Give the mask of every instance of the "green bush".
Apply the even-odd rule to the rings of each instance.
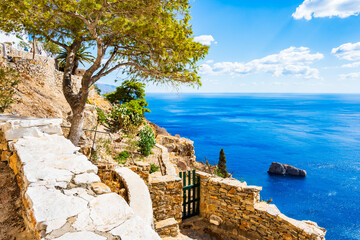
[[[97,109],[98,118],[98,122],[101,124],[105,124],[111,131],[116,132],[122,129],[126,132],[130,132],[133,128],[136,128],[140,126],[143,122],[143,115],[136,112],[132,110],[125,105],[116,105],[111,109],[110,113],[104,113],[101,109]]]
[[[107,119],[107,117],[105,113],[104,113],[102,109],[98,108],[96,108],[97,112],[97,120],[99,124],[103,124],[106,123]]]
[[[152,128],[146,125],[140,132],[140,140],[138,143],[139,147],[140,147],[139,151],[145,156],[149,156],[151,152],[151,150],[155,145],[156,144],[154,132],[153,132]]]
[[[8,68],[6,69],[0,69],[0,113],[4,112],[6,108],[7,108],[16,101],[13,98],[13,97],[15,93],[16,92],[15,87],[19,82],[19,78],[17,74],[13,69]]]
[[[160,167],[152,163],[150,165],[150,171],[149,172],[150,174],[156,172],[160,169]]]
[[[115,105],[112,109],[108,117],[108,124],[113,130],[117,131],[121,129],[122,129],[126,132],[130,130],[132,126],[133,127],[138,127],[142,124],[143,120],[143,116],[142,115],[138,113],[133,111],[127,107],[123,105]]]
[[[225,177],[221,170],[217,167],[216,167],[214,171],[214,173],[215,175],[220,177],[225,178]]]
[[[121,152],[113,159],[122,164],[124,164],[130,156],[128,151],[123,151]]]

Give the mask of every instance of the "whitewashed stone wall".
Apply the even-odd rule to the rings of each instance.
[[[63,137],[60,126],[61,120],[53,119],[20,118],[7,115],[0,115],[0,139],[1,161],[8,161],[9,165],[14,172],[16,176],[25,210],[24,221],[28,228],[36,235],[37,239],[56,239],[60,240],[75,239],[103,240],[108,239],[134,240],[139,239],[160,239],[149,224],[145,223],[141,217],[137,216],[122,197],[115,193],[110,192],[107,186],[101,183],[97,173],[98,169],[83,155],[78,153],[78,149],[68,140]]]

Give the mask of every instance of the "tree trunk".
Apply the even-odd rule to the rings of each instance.
[[[80,140],[80,138],[82,134],[83,125],[84,121],[84,114],[85,104],[82,104],[80,103],[77,108],[73,110],[73,116],[72,114],[70,133],[69,131],[68,139],[76,146],[77,146]]]
[[[81,45],[81,42],[75,40],[68,51],[68,54],[66,60],[63,77],[63,92],[66,99],[70,106],[72,111],[72,115],[70,132],[68,136],[69,139],[76,147],[78,144],[81,136],[84,119],[84,111],[89,89],[82,82],[82,87],[78,93],[74,93],[72,86],[72,78],[71,74],[75,63],[75,55]]]
[[[69,140],[75,145],[77,146],[79,142],[82,133],[82,129],[84,120],[84,112],[86,103],[89,93],[91,85],[92,77],[93,73],[100,67],[102,58],[105,52],[106,48],[103,47],[101,42],[97,44],[98,48],[98,54],[97,58],[94,63],[89,69],[85,71],[81,81],[81,88],[78,93],[74,93],[72,86],[72,78],[71,74],[73,71],[75,66],[79,66],[76,60],[76,52],[80,49],[81,45],[81,40],[75,40],[71,46],[69,46],[68,53],[66,60],[66,64],[64,69],[63,82],[63,89],[64,95],[72,110],[72,115],[70,132],[68,136]]]
[[[74,66],[72,71],[72,75],[75,75],[76,74],[76,70],[78,69],[79,64],[78,60],[75,59],[74,62]]]
[[[35,59],[36,43],[35,45],[35,35],[33,35],[33,55],[32,59]]]

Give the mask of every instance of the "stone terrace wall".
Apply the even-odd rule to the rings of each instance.
[[[281,213],[274,204],[268,204],[265,202],[259,202],[259,194],[262,187],[251,186],[234,179],[226,179],[215,177],[205,173],[199,172],[201,184],[200,196],[201,200],[200,205],[200,215],[212,224],[212,230],[221,234],[226,238],[233,239],[278,239],[293,240],[312,239],[321,240],[325,239],[326,230],[322,228],[318,227],[316,223],[309,221],[299,221],[287,217]]]
[[[33,59],[33,54],[29,52],[20,50],[17,49],[5,44],[6,46],[7,51],[7,55],[13,58],[15,60],[13,61],[18,61],[20,59]],[[49,57],[45,56],[40,56],[42,55],[35,54],[35,56],[34,60],[35,60],[49,66],[50,68],[54,68],[55,66],[55,62],[54,58]],[[0,61],[5,61],[5,58],[3,48],[3,44],[0,44]]]
[[[180,178],[175,176],[169,176],[169,175],[153,177],[150,174],[150,181],[148,185],[151,197],[154,216],[155,229],[161,237],[171,236],[173,237],[177,236],[179,230],[178,225],[182,220],[182,198],[183,194],[182,187],[182,183]]]
[[[180,224],[182,217],[182,183],[179,177],[170,176],[166,175],[166,176],[151,177],[150,180],[149,188],[152,200],[154,214],[154,218],[155,222],[169,218],[174,217]]]
[[[24,216],[25,225],[34,233],[37,239],[90,239],[94,240],[119,239],[126,240],[141,239],[145,240],[152,239],[157,240],[161,238],[138,216],[133,211],[122,197],[115,193],[109,192],[107,186],[101,183],[97,171],[97,167],[90,163],[84,155],[78,153],[78,149],[68,140],[63,137],[60,126],[61,120],[57,119],[46,119],[22,118],[5,115],[0,115],[0,140],[1,160],[6,161],[15,173],[25,211]]]

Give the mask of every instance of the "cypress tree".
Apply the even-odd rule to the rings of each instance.
[[[225,154],[223,149],[221,149],[219,159],[218,166],[217,166],[220,172],[223,176],[224,178],[228,177],[228,175],[226,163],[226,159]]]

